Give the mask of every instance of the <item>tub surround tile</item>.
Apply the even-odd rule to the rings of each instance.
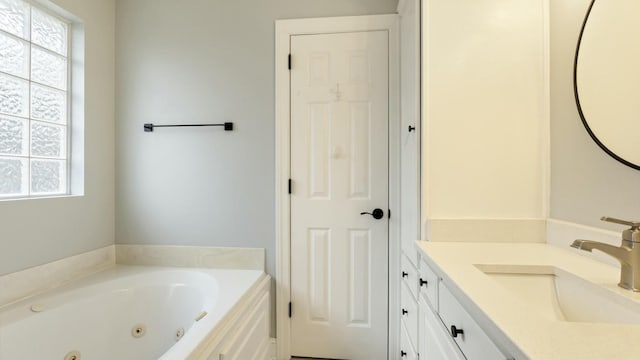
[[[115,247],[112,245],[106,247],[84,253],[20,271],[0,276],[0,306],[8,304],[26,297],[34,295],[65,284],[94,273],[102,271],[115,265]]]
[[[126,265],[188,267],[227,269],[244,269],[265,271],[265,250],[258,248],[191,247],[187,246],[124,245],[111,245],[106,247],[16,272],[0,276],[0,307],[31,296],[36,295],[79,279],[113,267],[116,263]]]
[[[117,264],[132,265],[162,266],[234,269],[265,270],[265,250],[260,248],[238,248],[182,246],[142,245],[135,245],[117,244],[116,249],[116,260]]]

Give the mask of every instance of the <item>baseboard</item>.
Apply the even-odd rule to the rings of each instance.
[[[276,360],[276,356],[277,342],[276,338],[271,338],[268,355],[269,353],[269,359],[274,360]]]
[[[428,219],[425,227],[426,239],[430,241],[443,242],[505,242],[544,243],[546,235],[546,219]]]

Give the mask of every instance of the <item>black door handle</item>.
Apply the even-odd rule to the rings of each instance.
[[[368,212],[361,212],[360,215],[364,215],[366,214],[370,215],[375,219],[377,220],[382,218],[384,215],[383,209],[377,208],[370,213]]]

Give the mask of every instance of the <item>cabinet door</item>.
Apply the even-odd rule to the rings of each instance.
[[[472,317],[458,301],[443,282],[439,282],[439,314],[447,330],[454,326],[461,332],[454,338],[455,342],[463,352],[468,360],[498,360],[506,358]]]
[[[438,284],[439,280],[437,275],[427,263],[424,259],[421,259],[420,264],[419,277],[418,284],[420,288],[420,296],[424,296],[433,309],[437,312],[439,310],[438,303]]]
[[[399,221],[402,240],[401,244],[402,250],[414,265],[418,266],[418,257],[415,247],[415,241],[420,238],[420,156],[420,62],[420,0],[407,0],[400,14],[401,38],[400,44],[401,50],[401,90],[402,94],[401,105],[401,159],[400,214]]]
[[[403,323],[401,326],[401,341],[400,346],[401,348],[399,360],[418,360],[418,357],[415,351],[412,343],[406,328]]]
[[[466,360],[462,354],[457,346],[453,341],[441,322],[436,315],[427,304],[424,298],[421,297],[419,301],[419,308],[420,312],[419,319],[419,335],[420,333],[419,348],[420,360]]]
[[[407,256],[404,253],[401,257],[401,274],[402,282],[408,287],[412,294],[414,298],[417,298],[419,289],[418,288],[419,284],[418,279],[419,276],[417,268],[410,262]]]
[[[403,283],[401,293],[401,311],[400,313],[402,321],[406,327],[408,334],[410,339],[413,344],[417,344],[418,336],[418,303],[407,288],[406,284]]]

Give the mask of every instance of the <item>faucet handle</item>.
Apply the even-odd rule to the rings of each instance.
[[[633,231],[634,230],[638,230],[640,226],[640,221],[635,221],[637,222],[623,220],[611,217],[604,216],[600,218],[603,221],[619,224],[624,225],[631,226]]]

